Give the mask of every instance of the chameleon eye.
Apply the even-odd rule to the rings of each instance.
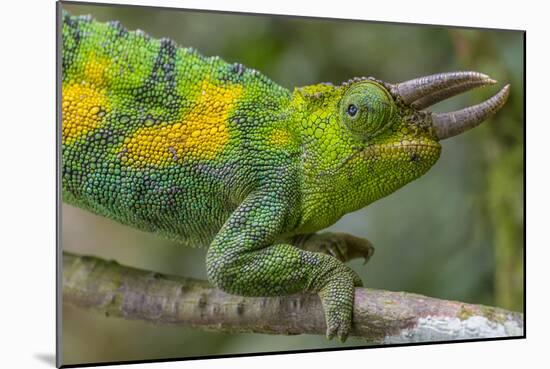
[[[347,111],[350,116],[352,117],[356,115],[358,109],[357,109],[356,105],[352,104],[351,103],[348,107]]]
[[[388,126],[396,112],[396,108],[393,100],[386,89],[379,84],[373,81],[363,81],[350,87],[344,94],[340,102],[340,114],[342,122],[352,133],[363,138],[375,135]]]

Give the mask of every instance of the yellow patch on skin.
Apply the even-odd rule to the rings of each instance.
[[[194,105],[190,111],[184,113],[180,121],[158,123],[151,127],[140,128],[133,136],[126,139],[121,160],[129,165],[135,166],[152,165],[158,166],[169,165],[173,162],[190,158],[206,160],[214,158],[225,146],[229,139],[227,121],[235,103],[241,95],[243,89],[241,85],[225,86],[218,86],[206,80],[201,83]]]
[[[287,145],[290,141],[291,137],[291,135],[287,130],[281,129],[274,129],[271,133],[269,142],[271,145],[278,146],[283,146]]]
[[[107,84],[108,74],[108,69],[111,63],[109,59],[103,57],[99,57],[94,53],[88,57],[83,71],[84,75],[84,80],[88,81],[88,82],[100,87]]]
[[[74,83],[62,88],[62,139],[63,143],[69,143],[100,125],[104,114],[109,108],[108,100],[105,91],[94,85]]]

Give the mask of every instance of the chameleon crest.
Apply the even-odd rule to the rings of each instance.
[[[451,113],[434,114],[424,108],[475,87],[496,83],[492,79],[478,72],[443,73],[394,84],[370,78],[357,78],[340,85],[319,84],[288,91],[258,72],[237,63],[230,64],[216,57],[206,58],[191,48],[181,48],[168,39],[154,39],[140,31],[128,31],[117,22],[101,23],[89,17],[74,17],[64,12],[62,28],[62,191],[66,202],[139,229],[168,237],[186,245],[208,247],[206,267],[210,282],[229,293],[250,296],[273,296],[308,291],[318,293],[325,309],[328,337],[346,338],[351,330],[354,287],[362,284],[357,274],[343,263],[357,257],[369,258],[374,251],[369,241],[341,233],[315,233],[337,221],[343,215],[372,203],[424,174],[437,161],[441,148],[439,141],[472,128],[496,112],[506,101],[509,85],[484,103]]]

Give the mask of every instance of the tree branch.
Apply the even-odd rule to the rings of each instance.
[[[83,308],[95,310],[108,316],[112,316],[227,332],[249,332],[279,334],[324,334],[326,329],[323,310],[318,296],[314,294],[301,294],[282,297],[267,297],[255,298],[230,295],[212,287],[207,282],[188,278],[169,276],[127,267],[93,257],[78,256],[63,253],[63,302]],[[497,308],[432,298],[410,293],[385,291],[363,288],[356,288],[353,328],[351,335],[362,337],[370,342],[383,343],[401,343],[514,336],[523,336],[523,314]]]

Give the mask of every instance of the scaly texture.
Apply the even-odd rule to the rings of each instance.
[[[402,102],[384,82],[363,78],[355,79],[341,85],[319,84],[288,91],[259,73],[240,64],[229,64],[217,57],[205,58],[190,48],[180,48],[168,39],[154,40],[141,31],[130,32],[116,22],[100,23],[88,17],[75,17],[63,13],[62,83],[63,199],[67,202],[128,225],[165,236],[187,245],[208,246],[207,270],[210,281],[227,292],[247,296],[274,296],[306,291],[319,293],[326,313],[327,335],[345,339],[350,330],[354,287],[362,284],[356,274],[342,262],[350,258],[330,252],[316,252],[311,250],[349,250],[350,255],[369,257],[372,251],[368,242],[362,244],[347,236],[313,237],[311,242],[334,243],[339,247],[305,247],[291,240],[313,233],[334,223],[343,215],[389,194],[426,172],[438,160],[440,149],[429,115]]]

